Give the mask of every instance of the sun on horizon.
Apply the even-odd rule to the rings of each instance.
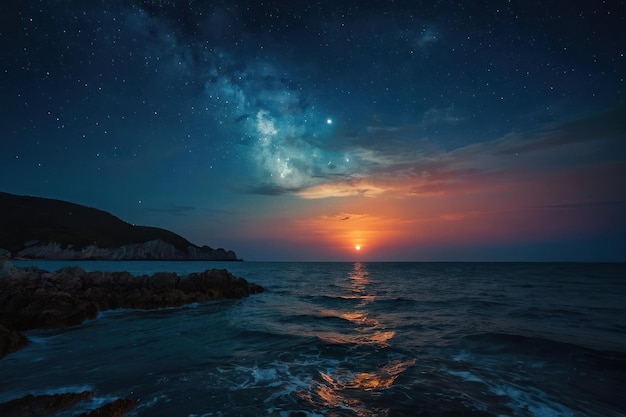
[[[361,246],[357,244],[356,246],[355,244],[355,250],[359,251],[361,250]]]

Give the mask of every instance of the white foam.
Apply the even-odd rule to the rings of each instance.
[[[205,389],[210,390],[216,387],[227,387],[232,392],[254,390],[255,395],[263,395],[258,399],[264,404],[267,415],[289,416],[293,413],[300,413],[308,417],[322,417],[325,409],[333,408],[347,410],[357,415],[371,415],[371,410],[361,401],[352,395],[355,389],[364,390],[382,390],[390,387],[397,376],[415,363],[414,359],[405,360],[393,359],[380,369],[371,372],[346,369],[344,365],[350,358],[338,359],[321,358],[320,355],[310,355],[298,355],[292,360],[275,360],[269,363],[259,364],[224,366],[218,367],[208,380]],[[215,414],[195,414],[196,417]],[[295,404],[301,404],[302,410]]]
[[[35,336],[31,334],[27,333],[30,344],[46,344],[49,340],[54,338],[56,336],[49,335],[51,336]]]
[[[465,381],[472,382],[486,383],[485,382],[485,381],[477,376],[469,372],[465,371],[454,371],[448,370],[447,372],[452,375],[459,377]]]
[[[92,411],[96,409],[114,401],[115,401],[121,397],[96,397],[94,396],[84,404],[83,410],[80,411]]]
[[[468,361],[470,358],[470,354],[466,351],[462,350],[461,352],[456,355],[452,356],[452,359],[457,362]]]
[[[144,402],[140,402],[136,407],[136,409],[143,408],[150,408],[156,405],[159,401],[168,402],[169,398],[165,395],[154,396],[151,400]]]
[[[506,403],[513,411],[513,415],[527,415],[529,411],[533,417],[575,417],[581,414],[566,406],[555,401],[549,398],[548,394],[536,388],[528,386],[521,387],[513,384],[494,383],[492,379],[486,380],[468,371],[456,371],[444,369],[448,374],[458,377],[467,382],[474,382],[483,384],[495,395],[508,398]]]
[[[252,368],[251,373],[254,379],[254,384],[257,384],[265,382],[269,382],[272,383],[268,386],[275,386],[275,383],[278,382],[278,374],[276,368],[271,368],[261,369],[256,366]]]
[[[513,385],[500,385],[489,388],[494,394],[508,397],[510,400],[507,405],[517,411],[523,412],[527,410],[535,417],[575,417],[581,414],[566,406],[551,400],[546,393],[536,388],[528,387],[521,388]]]

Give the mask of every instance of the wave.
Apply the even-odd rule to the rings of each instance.
[[[69,394],[95,390],[93,385],[69,385],[67,386],[63,386],[45,389],[33,389],[29,390],[23,389],[17,389],[13,390],[6,388],[0,389],[0,404],[17,399],[25,397],[26,395],[41,396],[46,395]]]
[[[461,337],[455,344],[455,353],[450,354],[450,361],[441,361],[439,369],[451,377],[449,385],[456,386],[470,398],[475,398],[492,411],[504,405],[510,411],[497,413],[506,415],[595,416],[624,416],[614,412],[625,407],[626,401],[618,387],[623,385],[626,380],[626,353],[599,350],[577,344],[554,340],[544,335],[528,335],[499,332],[487,332]],[[603,375],[600,379],[588,377],[590,375]],[[440,377],[439,384],[447,379]],[[482,405],[475,403],[478,408]]]
[[[344,294],[332,295],[325,294],[321,295],[307,295],[299,297],[304,301],[316,305],[321,305],[327,307],[349,307],[358,305],[362,300],[366,299],[364,295],[352,294]]]
[[[423,302],[409,297],[401,296],[402,297],[388,298],[380,298],[376,299],[376,302],[383,305],[398,306],[402,306],[404,307],[417,304],[421,304]]]
[[[571,309],[561,308],[549,308],[533,307],[535,306],[526,308],[515,310],[508,314],[511,317],[517,317],[533,319],[556,318],[570,318],[576,320],[584,319],[590,316],[584,312]]]
[[[626,351],[600,350],[577,344],[554,340],[542,337],[502,333],[484,333],[465,336],[463,340],[464,349],[479,353],[495,355],[513,355],[533,357],[539,360],[551,360],[557,363],[569,363],[576,367],[592,367],[600,370],[626,372]]]

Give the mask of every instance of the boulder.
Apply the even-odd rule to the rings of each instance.
[[[91,400],[93,396],[92,391],[85,391],[78,393],[68,393],[49,395],[28,395],[24,397],[1,404],[0,405],[0,416],[5,417],[52,417],[60,414],[67,415],[76,415],[71,412],[75,410],[78,404],[87,402]],[[129,398],[124,398],[107,403],[92,411],[80,414],[79,417],[121,417],[135,408],[135,401]]]
[[[25,336],[16,331],[6,327],[0,324],[0,359],[7,354],[18,350],[23,347],[27,345],[28,341]],[[4,415],[1,412],[0,415]]]
[[[112,402],[104,405],[99,408],[88,413],[83,413],[78,417],[122,417],[126,413],[133,410],[135,407],[135,401],[129,398],[119,399]]]
[[[17,268],[8,260],[4,259],[0,256],[0,279],[8,277],[17,272]]]
[[[0,405],[0,415],[4,417],[41,417],[57,415],[59,413],[71,409],[79,403],[91,399],[92,393],[88,391],[78,393],[70,393],[50,395],[38,395],[40,396],[29,395]]]
[[[151,276],[133,276],[126,272],[87,272],[78,267],[68,267],[53,273],[37,269],[19,269],[10,276],[0,280],[0,324],[7,330],[1,334],[0,357],[23,345],[23,341],[9,329],[20,331],[38,328],[54,328],[76,325],[88,319],[95,318],[99,311],[117,308],[126,308],[149,309],[180,306],[189,303],[230,298],[241,298],[264,291],[263,287],[234,276],[226,270],[209,270],[184,276],[169,272],[157,273]]]

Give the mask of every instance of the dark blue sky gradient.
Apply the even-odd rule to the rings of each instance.
[[[517,260],[626,260],[626,90],[626,9],[623,1],[497,1],[475,2],[437,1],[263,1],[4,1],[0,5],[0,90],[2,150],[0,154],[0,191],[62,199],[106,210],[128,222],[167,228],[200,245],[224,246],[251,260]],[[352,250],[357,243],[364,247],[358,254]]]

